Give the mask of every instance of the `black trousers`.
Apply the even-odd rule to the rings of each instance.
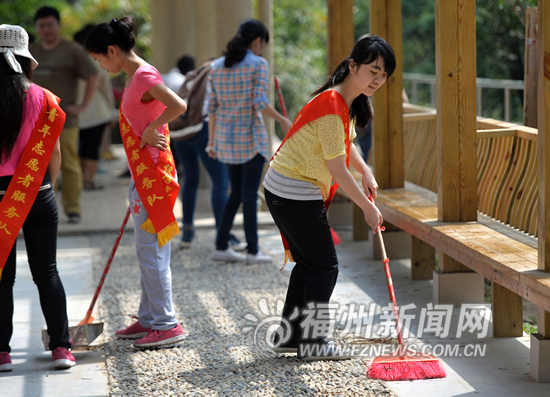
[[[338,262],[325,208],[322,200],[300,201],[282,198],[273,194],[266,189],[265,194],[267,205],[277,226],[287,241],[292,255],[296,263],[291,273],[288,289],[282,315],[281,325],[285,334],[290,331],[291,335],[288,343],[295,343],[309,341],[317,341],[323,339],[326,335],[312,334],[311,325],[306,319],[321,319],[325,316],[319,311],[312,310],[310,305],[328,304],[337,280],[338,272]]]
[[[57,244],[58,213],[54,190],[50,188],[39,192],[23,226],[23,230],[30,269],[34,282],[38,289],[41,307],[45,318],[50,339],[50,350],[60,347],[70,348],[66,299],[64,288],[58,274],[56,258]],[[13,294],[16,272],[16,242],[13,247],[5,265],[0,283],[0,352],[11,352],[9,344],[13,333],[13,315],[14,311]],[[0,177],[0,191],[5,191],[10,183],[11,176]],[[44,180],[43,185],[51,182],[48,173]],[[4,196],[0,195],[0,202]]]

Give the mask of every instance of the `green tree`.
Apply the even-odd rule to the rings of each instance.
[[[318,87],[323,84],[327,76],[327,40],[326,33],[327,25],[326,0],[274,0],[274,70],[280,82],[286,105],[291,121],[295,117],[298,111],[311,99],[310,94]]]
[[[130,2],[126,0],[48,0],[47,5],[55,8],[60,12],[62,28],[61,35],[65,38],[71,40],[74,34],[86,24],[96,24],[110,21],[113,17],[120,18],[126,15],[132,15],[136,21],[138,30],[137,35],[136,46],[146,59],[150,58],[151,48],[151,23],[150,0],[134,0]],[[19,25],[23,27],[31,34],[36,37],[36,32],[34,26],[34,15],[37,9],[45,5],[44,0],[1,0],[0,5],[0,22],[5,23]]]

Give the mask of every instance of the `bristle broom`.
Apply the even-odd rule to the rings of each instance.
[[[441,363],[438,359],[432,356],[423,357],[418,359],[405,356],[401,357],[393,355],[394,356],[381,356],[374,359],[368,368],[367,376],[372,379],[379,379],[387,381],[412,380],[442,378],[447,376],[446,372]]]
[[[407,351],[403,340],[402,327],[399,317],[399,312],[395,296],[394,288],[387,256],[381,232],[384,229],[379,228],[376,233],[380,244],[382,257],[390,301],[392,305],[399,345],[398,349],[394,354],[390,355],[376,357],[368,367],[367,376],[372,379],[379,379],[388,381],[403,380],[411,380],[441,378],[448,376],[440,361],[432,355],[415,352]],[[372,195],[368,198],[373,201]]]

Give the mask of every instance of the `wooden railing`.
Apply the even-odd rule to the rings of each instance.
[[[537,236],[538,195],[537,182],[537,129],[530,128],[496,120],[478,117],[477,152],[478,211],[530,235]],[[437,193],[438,163],[436,156],[436,115],[434,109],[405,104],[404,109],[404,156],[405,180]]]

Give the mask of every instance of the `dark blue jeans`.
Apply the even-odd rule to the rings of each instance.
[[[71,344],[69,340],[68,322],[65,291],[57,270],[56,254],[57,246],[58,212],[54,191],[50,188],[39,192],[29,213],[23,225],[23,230],[30,269],[34,282],[38,289],[41,307],[45,318],[50,339],[49,348],[53,350],[58,347],[70,348]],[[13,315],[14,311],[13,296],[13,289],[16,273],[16,244],[14,244],[6,263],[0,283],[0,352],[11,352],[9,345],[13,331]],[[11,176],[0,177],[0,190],[5,191],[10,183]],[[43,184],[50,182],[47,174]],[[4,196],[0,195],[0,202]]]
[[[226,250],[228,247],[229,236],[236,213],[242,201],[243,207],[244,229],[247,242],[247,251],[251,254],[257,254],[258,250],[257,217],[257,193],[262,177],[265,158],[258,153],[254,158],[243,164],[227,164],[231,186],[231,193],[225,207],[220,227],[217,234],[216,247],[219,250]]]
[[[217,227],[220,227],[223,212],[227,199],[229,183],[229,177],[226,165],[209,157],[205,150],[208,140],[208,125],[205,121],[202,131],[194,137],[184,141],[175,141],[173,142],[176,153],[184,169],[184,182],[182,195],[183,221],[184,226],[193,227],[194,214],[198,187],[200,179],[200,168],[199,159],[202,161],[212,181],[211,202]]]

